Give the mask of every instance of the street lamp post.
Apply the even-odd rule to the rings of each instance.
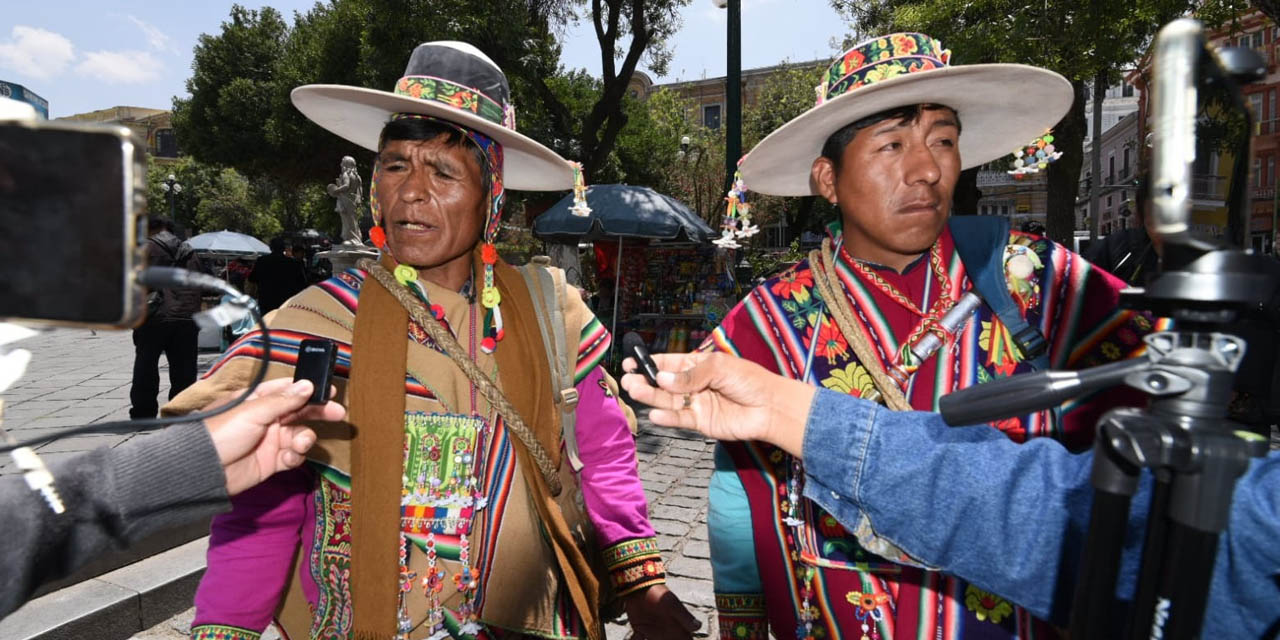
[[[717,8],[727,8],[727,62],[726,85],[726,165],[725,191],[728,191],[732,184],[738,161],[742,155],[741,140],[741,119],[742,115],[741,92],[741,0],[712,0]]]
[[[701,163],[704,158],[703,148],[699,145],[693,145],[690,135],[681,136],[678,158],[687,165],[691,160],[691,155],[696,154],[696,159],[692,159],[692,170],[683,172],[689,179],[690,190],[694,194],[695,208],[699,216],[703,215],[701,207],[701,191],[699,182],[701,175],[700,171]]]
[[[175,215],[175,198],[177,194],[181,193],[182,189],[182,185],[178,183],[174,174],[170,173],[161,185],[162,190],[166,193],[169,201],[170,219],[177,225],[177,221]]]

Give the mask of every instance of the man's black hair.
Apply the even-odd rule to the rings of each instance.
[[[854,138],[859,131],[885,121],[902,121],[906,124],[914,124],[921,116],[924,110],[934,110],[943,109],[954,110],[944,105],[930,103],[903,106],[889,109],[867,116],[843,127],[828,137],[822,148],[821,155],[832,161],[836,168],[840,167],[843,151]],[[961,126],[958,113],[956,119],[957,129]]]
[[[270,240],[269,245],[272,254],[280,255],[284,253],[286,245],[284,238],[280,237],[275,237]]]
[[[162,216],[151,216],[148,220],[148,234],[151,235],[164,231],[174,232],[174,227],[173,222],[168,217]]]
[[[390,121],[383,128],[381,139],[381,146],[392,140],[408,141],[431,140],[444,136],[446,145],[456,147],[467,147],[472,153],[481,172],[482,197],[487,197],[491,187],[491,172],[486,155],[481,149],[456,128],[435,121],[419,118],[404,118]]]

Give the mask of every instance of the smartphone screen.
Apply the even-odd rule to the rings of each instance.
[[[0,255],[4,265],[0,281],[0,317],[95,325],[127,325],[136,320],[139,305],[129,272],[138,237],[131,205],[134,181],[131,152],[127,140],[110,131],[61,130],[0,123]]]

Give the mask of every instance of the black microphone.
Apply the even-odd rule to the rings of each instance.
[[[642,338],[636,332],[629,332],[623,336],[623,346],[624,354],[633,357],[639,366],[641,372],[652,386],[659,387],[656,378],[658,370]]]

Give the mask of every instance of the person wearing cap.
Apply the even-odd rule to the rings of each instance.
[[[336,85],[305,85],[292,91],[294,106],[318,125],[375,153],[369,198],[375,226],[369,233],[381,256],[301,292],[270,317],[271,377],[292,375],[302,339],[327,339],[337,343],[336,383],[351,426],[316,425],[318,439],[307,466],[236,497],[233,510],[213,521],[206,572],[197,591],[193,639],[256,639],[272,620],[288,638],[410,639],[531,637],[602,640],[607,591],[615,594],[640,638],[689,638],[698,624],[668,588],[637,469],[635,444],[613,383],[598,365],[611,339],[573,290],[560,290],[560,313],[538,305],[552,289],[534,269],[517,270],[500,259],[494,246],[506,190],[568,190],[575,186],[578,168],[516,130],[506,77],[486,55],[464,42],[433,42],[417,46],[393,92]],[[253,373],[264,339],[255,331],[231,346],[207,377],[165,409],[179,413]],[[575,366],[566,371],[551,366],[560,353]]]
[[[954,65],[939,42],[922,33],[899,33],[866,40],[844,53],[827,69],[817,90],[818,104],[763,139],[739,164],[747,189],[775,196],[821,196],[840,208],[841,218],[807,259],[755,287],[700,348],[740,356],[788,378],[882,403],[892,410],[935,411],[938,398],[954,390],[1040,368],[1081,368],[1137,353],[1154,321],[1148,316],[1115,309],[1123,283],[1055,243],[988,219],[949,220],[952,212],[953,191],[960,170],[988,163],[1043,135],[1067,112],[1074,97],[1069,82],[1056,73],[1019,64]],[[897,638],[1043,638],[1054,629],[1001,597],[956,578],[912,565],[906,555],[881,538],[863,548],[858,535],[806,496],[804,466],[799,458],[764,442],[718,444],[710,491],[709,536],[720,629],[724,638],[882,639]],[[996,423],[1012,441],[1052,436],[1072,448],[1087,447],[1099,412],[1129,396],[1109,393],[1091,400]],[[989,499],[1000,500],[1009,487],[992,485]],[[994,229],[984,246],[972,230]],[[921,520],[918,527],[944,527],[946,523]],[[1007,304],[995,304],[994,289]]]

